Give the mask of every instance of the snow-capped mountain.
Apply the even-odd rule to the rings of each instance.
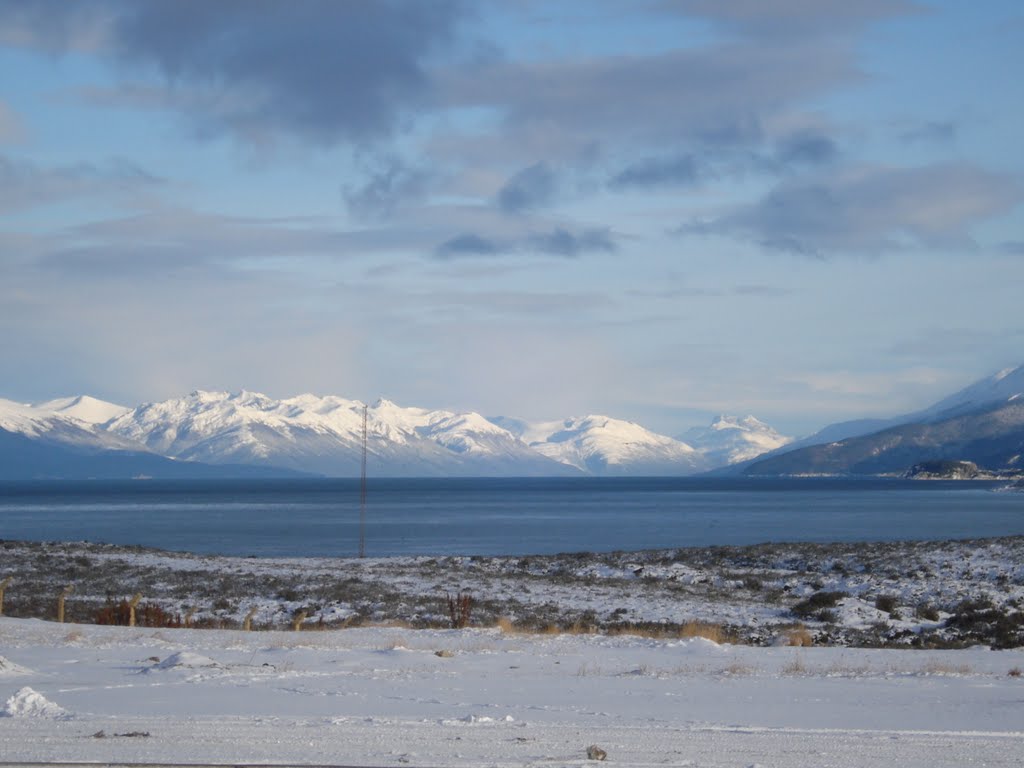
[[[950,418],[989,406],[1008,402],[1024,396],[1024,364],[1015,368],[1008,368],[980,380],[936,403],[925,410],[904,418],[908,421],[931,421]]]
[[[1008,368],[978,381],[951,395],[921,410],[892,417],[859,419],[829,424],[811,435],[803,437],[772,451],[772,455],[779,455],[807,447],[835,443],[869,435],[904,425],[918,423],[931,423],[1013,402],[1024,397],[1024,365]]]
[[[180,467],[208,465],[288,470],[332,476],[358,476],[362,453],[363,402],[332,396],[301,395],[280,401],[248,390],[236,393],[195,391],[184,397],[128,408],[86,396],[63,398],[32,406],[0,400],[0,428],[29,440],[98,452],[113,451],[173,459]],[[709,467],[707,460],[689,445],[624,421],[601,415],[533,425],[511,419],[487,419],[477,413],[404,407],[383,399],[367,409],[368,471],[374,476],[545,476],[583,474],[689,475]],[[60,462],[50,457],[47,467]]]
[[[710,468],[702,454],[686,443],[650,431],[634,423],[598,415],[552,422],[530,423],[514,419],[497,417],[491,420],[515,434],[534,450],[556,461],[575,467],[588,474],[605,475],[688,475]]]
[[[0,398],[0,429],[44,442],[97,450],[133,449],[139,446],[97,429],[94,422],[74,415],[75,408],[72,401],[79,401],[85,398],[70,398],[38,405],[24,404]],[[90,402],[83,405],[78,411],[84,415],[99,416],[102,412],[120,408],[112,404],[88,398]]]
[[[32,407],[38,411],[47,411],[59,415],[69,417],[88,424],[98,425],[109,421],[131,410],[127,407],[100,400],[87,395],[63,398],[36,404]]]
[[[216,464],[234,463],[281,467],[334,476],[351,476],[359,474],[362,446],[363,403],[334,396],[321,397],[309,394],[281,400],[250,392],[231,393],[196,391],[185,397],[140,406],[104,425],[109,431],[146,445],[149,449],[174,458]],[[368,470],[376,476],[483,475],[514,475],[565,474],[572,471],[529,448],[523,441],[477,414],[401,407],[385,399],[367,409]]]
[[[760,455],[779,448],[791,442],[794,438],[782,435],[770,426],[751,415],[741,418],[723,414],[714,419],[708,427],[695,427],[689,430],[678,438],[703,454],[710,467],[718,467],[748,460]]]
[[[751,474],[779,474],[838,473],[863,474],[901,472],[922,461],[941,459],[972,461],[990,470],[1019,470],[1024,452],[1024,369],[1023,365],[1006,369],[982,379],[922,410],[888,419],[855,421],[831,425],[813,435],[747,464],[740,469]]]
[[[104,430],[102,426],[112,414],[121,413],[128,409],[88,397],[80,397],[30,405],[0,399],[0,480],[54,479],[126,479],[138,477],[178,478],[279,476],[295,474],[274,469],[270,471],[241,466],[212,468],[197,462],[177,462],[154,453],[132,440]]]

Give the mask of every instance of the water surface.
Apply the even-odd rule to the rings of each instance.
[[[841,541],[951,539],[1024,534],[1024,494],[992,492],[1003,483],[878,479],[548,478],[540,479],[370,479],[364,542],[368,556],[423,554],[539,554],[716,545],[736,545],[775,541]],[[112,481],[0,484],[0,539],[79,540],[151,546],[174,550],[249,556],[354,556],[359,546],[359,481],[344,479],[251,481]]]

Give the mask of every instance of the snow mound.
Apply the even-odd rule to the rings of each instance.
[[[4,710],[1,714],[6,717],[64,719],[70,718],[70,714],[58,705],[50,701],[30,687],[23,687],[7,700]]]
[[[471,714],[457,719],[446,719],[439,721],[442,725],[470,725],[495,724],[500,722],[509,723],[515,722],[514,717],[506,715],[504,718],[496,718],[488,716],[480,716]]]
[[[221,666],[218,662],[206,656],[188,651],[180,651],[169,656],[162,661],[154,665],[151,669],[167,670],[171,669],[180,668],[192,669],[199,668],[211,668]]]
[[[679,647],[687,653],[699,655],[706,653],[724,653],[728,651],[721,645],[712,640],[702,637],[694,637],[680,642]]]
[[[2,656],[0,656],[0,677],[26,674],[31,671],[14,663]]]

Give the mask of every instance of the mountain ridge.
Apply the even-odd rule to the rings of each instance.
[[[719,415],[706,427],[694,427],[676,438],[658,434],[636,423],[598,414],[536,422],[503,416],[485,417],[475,412],[402,406],[382,397],[372,405],[334,395],[302,394],[280,400],[245,389],[236,392],[195,390],[184,396],[130,408],[83,395],[55,399],[33,405],[0,399],[0,431],[32,441],[32,451],[65,455],[119,454],[136,462],[158,457],[184,465],[219,467],[251,467],[255,470],[343,477],[360,474],[365,411],[368,471],[377,476],[691,475],[710,471],[733,474],[892,472],[892,462],[937,459],[1015,461],[1013,434],[1018,405],[1024,405],[1024,365],[988,376],[919,411],[888,419],[866,419],[829,425],[808,438],[793,440],[752,416]],[[859,448],[869,444],[887,460],[857,457]],[[15,442],[27,451],[22,441],[5,437],[8,453]],[[972,455],[949,454],[970,447]],[[936,442],[948,438],[946,449]]]

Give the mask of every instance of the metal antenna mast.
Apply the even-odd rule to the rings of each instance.
[[[359,556],[361,558],[365,558],[365,528],[366,508],[367,486],[367,407],[364,403],[362,425],[362,444],[361,467],[360,500]]]

